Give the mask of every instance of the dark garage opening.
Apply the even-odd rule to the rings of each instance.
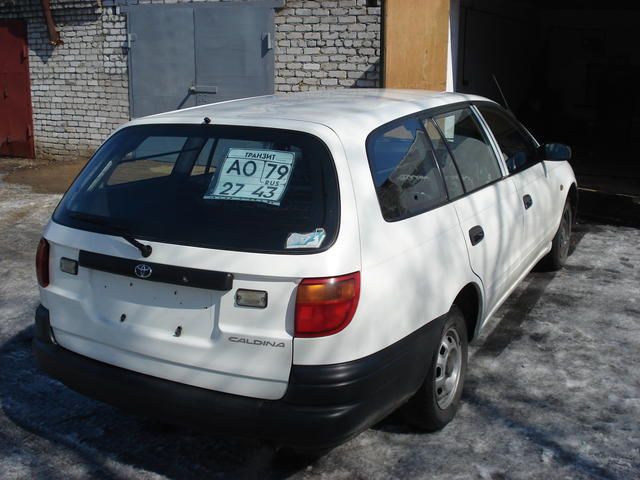
[[[456,83],[458,91],[483,95],[503,103],[492,75],[498,79],[511,109],[541,142],[559,141],[571,145],[574,153],[572,163],[581,187],[581,212],[585,214],[636,225],[640,222],[640,166],[637,143],[640,138],[640,115],[638,87],[640,76],[640,42],[638,38],[640,23],[640,2],[631,1],[603,2],[568,0],[462,0],[460,10]]]

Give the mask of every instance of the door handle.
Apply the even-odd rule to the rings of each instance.
[[[527,194],[523,196],[523,201],[525,209],[529,209],[533,204],[533,202],[532,197],[528,194]]]
[[[190,94],[195,94],[199,93],[208,94],[217,94],[218,87],[216,86],[202,85],[191,85],[188,90]]]
[[[484,231],[480,225],[472,227],[469,231],[469,235],[472,246],[474,246],[481,242],[484,238],[485,234],[484,235]]]
[[[268,33],[263,33],[262,37],[262,41],[263,49],[264,50],[268,51],[273,49],[273,44],[272,40],[271,33],[267,32]]]

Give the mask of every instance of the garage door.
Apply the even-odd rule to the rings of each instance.
[[[34,158],[34,151],[29,72],[26,23],[19,20],[0,21],[0,155]]]
[[[182,108],[238,98],[274,93],[274,55],[272,45],[274,30],[274,11],[271,2],[255,3],[242,3],[195,5],[141,5],[128,7],[130,98],[132,118]]]

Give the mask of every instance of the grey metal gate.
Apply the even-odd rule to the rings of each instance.
[[[128,7],[130,113],[133,118],[160,112],[237,98],[274,93],[274,55],[272,41],[274,34],[274,8],[279,2],[229,2],[208,4],[138,5]]]

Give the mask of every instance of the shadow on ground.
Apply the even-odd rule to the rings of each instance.
[[[191,476],[245,478],[282,478],[306,467],[311,459],[277,453],[273,448],[257,441],[217,439],[214,432],[200,432],[166,424],[161,421],[136,417],[75,393],[60,383],[47,377],[37,369],[31,350],[33,327],[29,327],[6,342],[0,349],[0,400],[5,416],[25,431],[72,450],[87,474],[99,478],[121,478],[129,476],[116,463],[124,463],[138,471],[152,472],[171,478],[183,478]],[[8,446],[20,443],[24,439],[8,438],[0,448],[0,458],[5,457]],[[63,472],[53,476],[66,477]]]

